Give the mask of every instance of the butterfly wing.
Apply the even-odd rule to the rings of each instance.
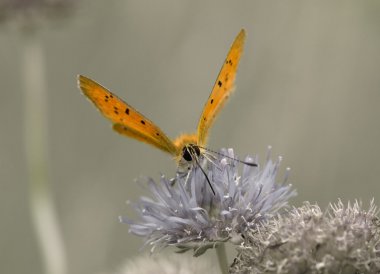
[[[228,98],[234,89],[234,83],[236,75],[237,69],[243,49],[245,37],[245,32],[243,28],[235,39],[225,60],[213,87],[212,91],[204,107],[203,112],[198,123],[198,127],[197,131],[198,135],[198,144],[202,146],[207,142],[208,131],[212,125],[218,113],[222,108]]]
[[[119,98],[114,94],[96,82],[84,76],[80,75],[78,77],[78,85],[82,91],[95,105],[105,117],[114,123],[113,129],[119,133],[138,140],[147,143],[156,147],[175,156],[177,155],[177,149],[171,140],[165,135],[163,131],[152,122],[132,107]]]

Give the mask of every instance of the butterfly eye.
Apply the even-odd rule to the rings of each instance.
[[[183,148],[182,155],[183,159],[184,159],[189,162],[193,160],[193,155],[200,156],[200,149],[197,145],[189,144]]]

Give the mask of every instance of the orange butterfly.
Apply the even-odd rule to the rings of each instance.
[[[238,66],[243,49],[245,37],[245,32],[243,28],[237,36],[234,41],[216,80],[211,93],[204,107],[203,112],[198,123],[197,133],[181,135],[174,140],[170,139],[161,129],[134,108],[128,104],[111,92],[94,81],[82,75],[78,75],[78,85],[83,92],[95,105],[106,118],[113,122],[113,129],[119,133],[154,146],[174,156],[178,165],[182,166],[190,163],[199,156],[204,153],[204,147],[207,141],[208,132],[214,121],[217,115],[234,89],[234,83]]]

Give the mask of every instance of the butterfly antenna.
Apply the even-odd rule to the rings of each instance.
[[[198,147],[203,149],[209,152],[216,154],[220,156],[225,157],[232,160],[236,161],[249,166],[255,167],[259,166],[256,163],[240,160],[236,158],[231,157],[222,153],[214,151],[210,149],[204,147],[198,146]]]
[[[221,170],[220,166],[219,168],[215,161],[216,159],[216,158],[212,153],[208,152],[204,152],[202,155],[206,160],[212,164],[217,168],[220,170]]]
[[[202,167],[198,160],[198,158],[196,154],[191,150],[191,151],[188,150],[191,154],[196,163],[204,175],[212,191],[214,196],[215,196],[216,193],[215,192],[212,186],[211,182],[208,177],[208,176]]]
[[[197,159],[195,159],[198,166],[201,170],[205,177],[213,193],[214,196],[215,194],[215,192],[209,179],[208,176],[204,170],[201,166]]]

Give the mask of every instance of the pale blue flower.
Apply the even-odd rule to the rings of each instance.
[[[207,162],[204,170],[215,192],[214,195],[201,168],[196,166],[190,170],[187,176],[177,175],[174,186],[172,186],[172,181],[162,176],[158,184],[152,178],[147,179],[152,198],[142,197],[134,206],[139,216],[137,220],[123,217],[121,221],[130,225],[130,232],[134,234],[145,238],[145,244],[152,246],[151,250],[168,246],[176,246],[183,251],[194,249],[196,255],[200,255],[207,249],[218,243],[228,241],[238,243],[242,240],[241,235],[250,229],[254,228],[261,222],[272,216],[281,208],[287,204],[288,199],[296,194],[290,185],[285,185],[286,177],[280,185],[275,182],[280,163],[280,158],[274,162],[268,158],[263,167],[256,167],[245,164],[230,158],[234,158],[233,149],[222,150],[213,162]],[[247,157],[244,161],[258,163],[257,157]],[[238,167],[242,168],[240,173]]]

